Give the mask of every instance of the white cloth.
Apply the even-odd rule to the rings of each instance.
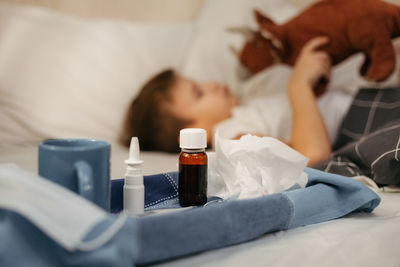
[[[252,99],[247,105],[235,107],[232,112],[232,117],[219,123],[215,128],[215,131],[218,132],[221,137],[231,139],[247,133],[266,135],[277,138],[280,138],[286,141],[290,139],[290,134],[292,122],[291,112],[287,96],[286,94],[279,94],[266,97]]]
[[[94,239],[87,241],[82,241],[83,239],[94,226],[107,218],[108,214],[100,208],[69,190],[38,176],[25,171],[12,164],[0,164],[0,208],[10,210],[20,214],[26,218],[59,244],[69,251],[78,249],[83,250],[92,250],[101,246],[109,240],[123,225],[126,219],[126,215],[122,215],[116,220],[110,226]]]
[[[232,112],[232,117],[216,125],[214,131],[219,133],[220,137],[231,139],[248,133],[264,135],[274,137],[286,141],[290,141],[290,137],[292,124],[292,116],[288,98],[285,90],[281,93],[272,95],[265,97],[255,97],[248,101],[247,105],[235,107]],[[337,135],[337,132],[342,120],[351,104],[352,100],[352,96],[339,91],[329,91],[317,100],[321,114],[325,123],[330,141],[333,143]]]

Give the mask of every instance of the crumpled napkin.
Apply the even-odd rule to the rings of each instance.
[[[303,188],[306,184],[308,179],[307,174],[303,171],[307,164],[308,158],[299,153],[277,139],[270,137],[259,137],[251,135],[246,135],[237,140],[224,139],[215,133],[215,152],[208,152],[208,195],[216,196],[226,199],[240,199],[251,198],[283,191],[297,185]]]

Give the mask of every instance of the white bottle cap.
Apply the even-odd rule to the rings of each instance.
[[[180,148],[195,149],[206,148],[207,146],[207,135],[206,130],[199,128],[188,128],[180,130]]]

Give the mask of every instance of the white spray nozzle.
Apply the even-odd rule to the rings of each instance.
[[[140,160],[140,153],[139,142],[137,137],[132,137],[129,150],[129,158],[126,160],[125,161],[126,164],[130,164],[135,165],[142,164],[143,162],[144,161]]]

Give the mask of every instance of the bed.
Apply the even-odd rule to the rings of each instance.
[[[127,105],[136,94],[142,83],[151,75],[167,67],[172,67],[197,80],[213,80],[226,83],[245,99],[256,96],[269,96],[286,87],[285,81],[290,73],[290,69],[284,66],[278,66],[260,74],[245,82],[240,81],[235,74],[237,62],[228,49],[229,44],[239,47],[242,39],[225,31],[226,26],[246,25],[255,26],[250,10],[256,6],[270,15],[278,22],[282,22],[299,12],[309,1],[303,2],[291,0],[282,1],[236,0],[234,6],[230,0],[205,0],[198,10],[198,16],[190,20],[169,22],[131,21],[107,18],[89,19],[38,7],[1,3],[0,11],[0,163],[16,163],[20,168],[37,174],[37,144],[42,140],[50,138],[65,138],[74,137],[103,139],[112,143],[111,170],[112,179],[123,178],[125,169],[124,161],[129,151],[118,143],[118,134]],[[399,266],[400,232],[400,194],[389,188],[383,189],[373,188],[381,198],[381,204],[371,213],[353,213],[339,219],[264,235],[252,241],[155,264],[159,266],[263,266],[267,265],[278,266]],[[334,69],[329,94],[319,102],[327,125],[331,141],[336,138],[338,128],[359,88],[368,86],[357,73],[362,58],[358,54]],[[177,171],[177,155],[157,152],[142,152],[141,156],[144,161],[143,170],[145,175]],[[399,66],[396,72],[380,86],[398,86]]]

